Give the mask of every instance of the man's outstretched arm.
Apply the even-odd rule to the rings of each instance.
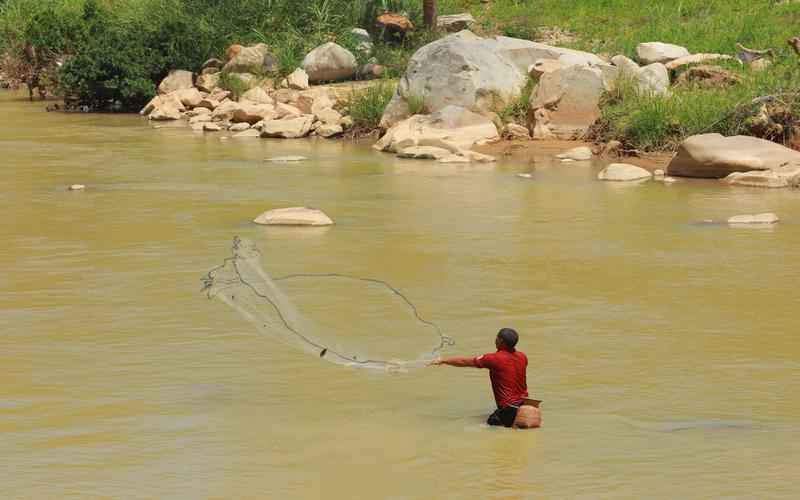
[[[448,358],[445,358],[433,361],[430,365],[447,365],[457,367],[478,367],[475,362],[475,358],[471,357],[452,357]]]

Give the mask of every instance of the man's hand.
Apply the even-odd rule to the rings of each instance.
[[[444,364],[443,360],[440,357],[439,359],[431,360],[433,361],[429,362],[428,366],[440,366]]]
[[[457,367],[478,367],[475,363],[474,358],[470,357],[450,357],[452,358],[438,359],[430,362],[431,366],[445,365]]]

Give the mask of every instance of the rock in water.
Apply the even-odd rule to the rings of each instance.
[[[469,149],[477,143],[486,143],[498,140],[499,136],[494,123],[486,117],[457,106],[448,106],[443,109],[430,115],[416,115],[393,126],[373,147],[381,151],[396,152],[412,146],[427,146],[445,147],[453,152]]]
[[[412,146],[401,150],[397,153],[399,158],[415,159],[438,160],[451,155],[451,151],[441,148],[430,146]]]
[[[85,185],[79,184],[74,184],[69,186],[68,185],[68,190],[73,191],[78,191],[83,190],[87,187]]]
[[[725,137],[719,134],[703,134],[689,137],[680,146],[677,153],[667,167],[667,175],[674,176],[709,178],[723,178],[735,172],[746,172],[764,170],[775,170],[783,168],[800,166],[800,152],[796,151],[766,140],[748,136]]]
[[[288,155],[286,156],[274,157],[266,159],[265,161],[276,163],[286,163],[306,161],[308,158],[303,156],[295,155]]]
[[[637,57],[640,63],[647,65],[654,63],[660,63],[664,64],[676,59],[691,55],[686,48],[676,45],[659,42],[647,42],[638,44],[636,49]]]
[[[609,165],[598,174],[598,179],[604,181],[614,181],[625,182],[646,180],[651,178],[652,176],[650,172],[640,167],[632,165],[619,163],[615,163]]]
[[[564,153],[556,155],[557,158],[564,160],[582,161],[591,160],[593,156],[592,150],[588,147],[583,146],[574,148]]]
[[[253,220],[256,224],[265,225],[313,226],[325,226],[332,225],[333,221],[324,213],[317,209],[302,207],[291,207],[289,208],[277,209],[266,211]]]
[[[314,49],[306,55],[302,63],[302,69],[307,73],[309,81],[313,82],[328,81],[338,81],[351,79],[355,76],[357,68],[357,61],[354,55],[348,50],[333,42],[329,42]]]
[[[729,218],[727,222],[731,225],[771,225],[776,223],[780,220],[776,214],[772,213],[761,213],[763,214],[747,215],[740,215]]]
[[[300,117],[280,120],[270,120],[264,121],[261,130],[261,137],[274,138],[298,138],[305,137],[311,131],[311,127],[313,123],[313,116],[309,115],[304,115]]]
[[[192,72],[184,70],[172,70],[161,82],[158,87],[158,94],[168,94],[177,90],[190,89],[194,87],[193,74]]]

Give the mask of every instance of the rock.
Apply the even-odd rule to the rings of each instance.
[[[609,165],[598,174],[598,179],[604,181],[620,181],[624,182],[633,181],[639,181],[649,179],[652,177],[651,173],[640,167],[632,165],[620,163],[615,163]]]
[[[656,169],[655,171],[654,169],[653,175],[655,179],[663,179],[665,176],[666,175],[664,170],[662,169]]]
[[[71,191],[76,191],[83,190],[87,187],[85,185],[81,184],[73,184],[69,186],[68,187],[67,189]]]
[[[398,41],[403,39],[407,33],[414,30],[414,25],[407,17],[396,13],[387,12],[379,16],[376,21],[376,27],[379,31],[383,31],[384,39],[388,41]]]
[[[766,69],[773,64],[770,59],[763,58],[752,61],[748,66],[754,71],[762,71]]]
[[[785,167],[795,167],[800,165],[800,152],[796,151],[766,140],[748,136],[725,137],[719,134],[703,134],[689,137],[680,146],[675,156],[667,167],[667,174],[673,176],[711,178],[723,178],[734,172],[748,172],[758,170],[775,170]]]
[[[499,137],[495,125],[486,117],[457,106],[448,106],[443,109],[429,115],[416,115],[393,126],[373,147],[379,150],[391,152],[397,152],[408,147],[423,145],[434,145],[439,146],[439,142],[446,142],[458,149],[469,149],[475,144],[496,141]],[[426,143],[426,141],[436,141],[437,144]]]
[[[269,48],[266,44],[260,43],[255,45],[244,47],[237,45],[231,46],[226,52],[228,62],[223,67],[223,72],[234,73],[251,73],[262,74],[271,73],[277,71],[278,65],[276,57],[270,52]]]
[[[313,123],[313,116],[309,115],[305,115],[295,118],[279,120],[268,120],[263,123],[261,130],[261,137],[288,138],[298,138],[305,137],[311,131],[311,127]]]
[[[302,63],[302,68],[307,74],[310,82],[331,81],[338,81],[351,79],[355,76],[357,68],[357,61],[354,55],[348,50],[333,42],[329,42],[314,49],[306,55]]]
[[[505,125],[502,132],[502,137],[509,140],[530,140],[531,138],[529,130],[524,126],[513,123],[510,123]]]
[[[749,215],[740,215],[731,217],[727,221],[729,225],[770,225],[778,223],[780,219],[775,213],[762,213],[761,214]]]
[[[683,47],[671,44],[656,42],[641,43],[636,47],[637,58],[641,64],[648,65],[654,63],[666,63],[679,58],[685,57],[690,55],[689,51]]]
[[[303,226],[325,226],[332,225],[333,221],[326,214],[319,210],[305,207],[291,207],[266,211],[257,217],[254,222],[261,225],[280,225]]]
[[[230,121],[233,117],[236,112],[243,110],[243,105],[240,104],[234,101],[227,100],[220,103],[212,112],[212,119],[219,121]]]
[[[195,107],[194,109],[187,111],[186,111],[184,115],[189,118],[198,117],[196,116],[205,115],[210,115],[211,111],[208,109],[204,107]]]
[[[199,123],[203,123],[212,121],[212,116],[209,114],[200,114],[202,115],[197,115],[192,117],[188,120],[190,125]]]
[[[197,79],[196,83],[196,87],[200,90],[206,92],[212,92],[218,85],[220,77],[221,76],[217,73],[213,74],[201,74]]]
[[[639,72],[636,78],[638,83],[638,87],[640,92],[648,94],[663,95],[669,95],[670,82],[669,73],[666,68],[662,63],[653,63],[644,67],[640,68]]]
[[[471,27],[471,25],[475,23],[474,17],[468,13],[463,13],[459,14],[438,16],[436,25],[438,29],[449,32],[457,32]]]
[[[411,58],[404,76],[400,79],[396,92],[384,113],[380,126],[386,129],[409,116],[408,100],[421,101],[428,112],[436,112],[449,105],[460,106],[473,111],[482,112],[490,111],[505,103],[509,103],[518,98],[528,80],[527,72],[530,66],[542,59],[556,60],[568,53],[573,60],[581,59],[586,64],[603,64],[602,60],[592,54],[549,46],[533,42],[505,37],[485,39],[465,30],[442,38],[419,49]]]
[[[276,102],[287,104],[289,103],[296,102],[300,98],[300,94],[297,90],[285,88],[284,89],[280,89],[273,93],[273,97]]]
[[[268,94],[262,87],[253,87],[245,92],[241,95],[239,101],[242,102],[246,101],[251,103],[258,104],[267,104],[271,105],[275,103],[275,100],[271,97]]]
[[[327,108],[322,110],[318,110],[315,114],[316,119],[326,124],[333,125],[339,125],[343,116],[338,112],[331,108]]]
[[[352,117],[350,116],[344,116],[340,121],[340,125],[346,130],[350,128],[354,125],[354,121]]]
[[[386,70],[384,66],[377,64],[372,63],[368,63],[358,68],[357,77],[362,80],[370,80],[380,78],[382,77]]]
[[[360,43],[366,42],[371,43],[372,41],[371,36],[367,30],[362,28],[352,28],[350,33],[354,40]]]
[[[763,170],[765,171],[735,172],[722,179],[723,182],[734,186],[772,188],[785,188],[790,186],[787,179],[782,177],[770,170]]]
[[[194,80],[192,71],[180,70],[171,70],[168,75],[161,82],[158,87],[158,94],[168,94],[177,90],[186,89],[191,89],[194,85]]]
[[[697,85],[704,88],[723,88],[740,83],[741,79],[730,71],[717,66],[700,65],[688,68],[677,77],[676,81],[676,85]]]
[[[228,130],[232,132],[239,132],[250,129],[251,125],[249,123],[245,122],[240,122],[238,123],[234,123],[234,124],[230,126]]]
[[[305,90],[309,88],[309,78],[307,73],[301,68],[297,68],[290,74],[286,78],[288,87],[292,89],[301,90]]]
[[[246,123],[250,125],[253,125],[263,120],[268,120],[276,118],[276,111],[274,107],[268,104],[253,105],[240,103],[239,108],[234,110],[230,120],[235,123]]]
[[[171,92],[170,95],[174,95],[186,108],[191,109],[199,105],[199,103],[206,97],[197,89],[193,87],[192,88],[182,89]]]
[[[264,161],[275,163],[291,163],[305,161],[309,159],[303,156],[295,155],[286,156],[272,157],[267,159]]]
[[[528,68],[528,75],[532,78],[539,78],[546,73],[550,73],[563,68],[564,67],[560,61],[555,59],[540,59]]]
[[[640,70],[640,66],[634,61],[623,55],[618,55],[611,58],[611,63],[619,68],[620,76],[625,76],[632,79],[636,79],[638,77]]]
[[[252,128],[243,131],[235,134],[231,137],[238,138],[255,138],[260,137],[261,132],[259,130]]]
[[[181,113],[186,110],[181,101],[174,95],[169,94],[167,95],[159,95],[150,100],[140,112],[140,115],[147,116],[152,120],[176,120],[181,118]]]
[[[457,153],[451,154],[437,160],[437,162],[442,163],[491,163],[496,161],[496,158],[492,156],[466,150],[462,150]]]
[[[218,72],[225,66],[225,62],[219,59],[215,58],[210,58],[202,64],[201,69],[201,73],[208,69],[212,69],[217,70],[212,73]]]
[[[213,99],[209,97],[206,97],[199,102],[195,108],[196,111],[199,108],[203,108],[207,109],[211,111],[215,110],[220,104],[220,102]]]
[[[739,43],[736,44],[737,54],[737,58],[742,62],[749,65],[755,61],[763,58],[774,57],[774,51],[771,49],[761,50],[748,48]]]
[[[282,103],[277,103],[275,106],[275,110],[276,116],[274,117],[278,119],[291,118],[296,118],[309,113],[304,113],[299,109],[291,105]]]
[[[333,137],[339,135],[343,133],[343,129],[341,125],[337,124],[322,123],[315,130],[316,134],[322,137],[327,138]]]
[[[204,123],[203,124],[203,131],[210,132],[214,132],[221,131],[222,127],[218,124],[213,122],[206,122]]]
[[[704,63],[717,60],[726,60],[737,61],[739,60],[730,55],[717,54],[701,53],[682,57],[672,60],[665,64],[666,68],[670,71],[672,71],[687,65]],[[741,61],[739,61],[740,65]]]
[[[451,151],[441,148],[430,146],[413,146],[411,147],[405,148],[399,151],[397,155],[400,158],[414,159],[437,160],[452,155]]]
[[[585,135],[589,128],[600,116],[600,99],[605,89],[603,82],[602,73],[599,69],[582,66],[574,66],[544,74],[532,92],[528,116],[534,139],[558,138],[567,140],[580,138]]]
[[[575,161],[584,161],[591,160],[593,156],[592,150],[588,147],[583,146],[574,148],[566,152],[556,155],[557,158],[562,159],[567,159]]]
[[[227,99],[229,99],[232,95],[230,91],[224,90],[220,88],[215,88],[207,97],[216,101],[220,103]]]

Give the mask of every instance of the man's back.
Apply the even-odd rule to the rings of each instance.
[[[528,396],[526,377],[526,372],[528,361],[526,356],[522,351],[500,349],[496,352],[483,355],[475,358],[475,366],[489,369],[494,396],[498,409],[518,404]]]

